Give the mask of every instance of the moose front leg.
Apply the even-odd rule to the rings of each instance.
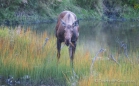
[[[76,42],[72,42],[73,45],[70,45],[69,48],[69,54],[71,63],[72,69],[73,67],[73,61],[76,48]]]
[[[61,45],[61,41],[57,39],[57,56],[59,62],[60,55]]]

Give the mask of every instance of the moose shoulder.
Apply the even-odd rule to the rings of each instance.
[[[79,34],[79,21],[74,13],[70,11],[63,11],[58,17],[57,24],[55,29],[55,33],[57,40],[57,56],[59,61],[60,55],[61,43],[64,42],[68,47],[69,45],[69,53],[71,62],[73,63],[73,60],[75,52],[76,46],[76,42],[78,38]]]

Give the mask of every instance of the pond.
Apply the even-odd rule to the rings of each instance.
[[[126,45],[128,52],[132,47],[132,51],[135,51],[139,49],[139,26],[138,22],[134,22],[129,21],[123,22],[114,21],[116,22],[100,21],[87,21],[84,20],[80,21],[80,33],[78,42],[77,42],[79,45],[82,44],[84,48],[85,49],[91,52],[92,49],[97,50],[101,49],[99,48],[104,48],[109,47],[107,48],[112,49],[119,46]],[[38,32],[36,33],[40,33],[46,31],[47,31],[47,34],[52,35],[56,35],[54,34],[55,28],[56,23],[50,23],[48,24],[43,24],[27,25],[23,25],[24,29],[29,28],[34,30]]]

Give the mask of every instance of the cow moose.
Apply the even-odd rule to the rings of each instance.
[[[58,17],[57,24],[55,29],[55,33],[57,40],[57,54],[58,62],[60,57],[61,43],[64,42],[68,47],[69,45],[69,54],[72,67],[73,67],[73,61],[76,47],[76,43],[79,35],[79,21],[74,13],[70,11],[63,11],[63,13],[62,11]]]

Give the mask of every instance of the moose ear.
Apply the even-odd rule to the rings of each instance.
[[[79,20],[77,20],[71,25],[74,27],[79,25]]]
[[[62,19],[61,22],[62,26],[64,26],[65,28],[66,24]]]

